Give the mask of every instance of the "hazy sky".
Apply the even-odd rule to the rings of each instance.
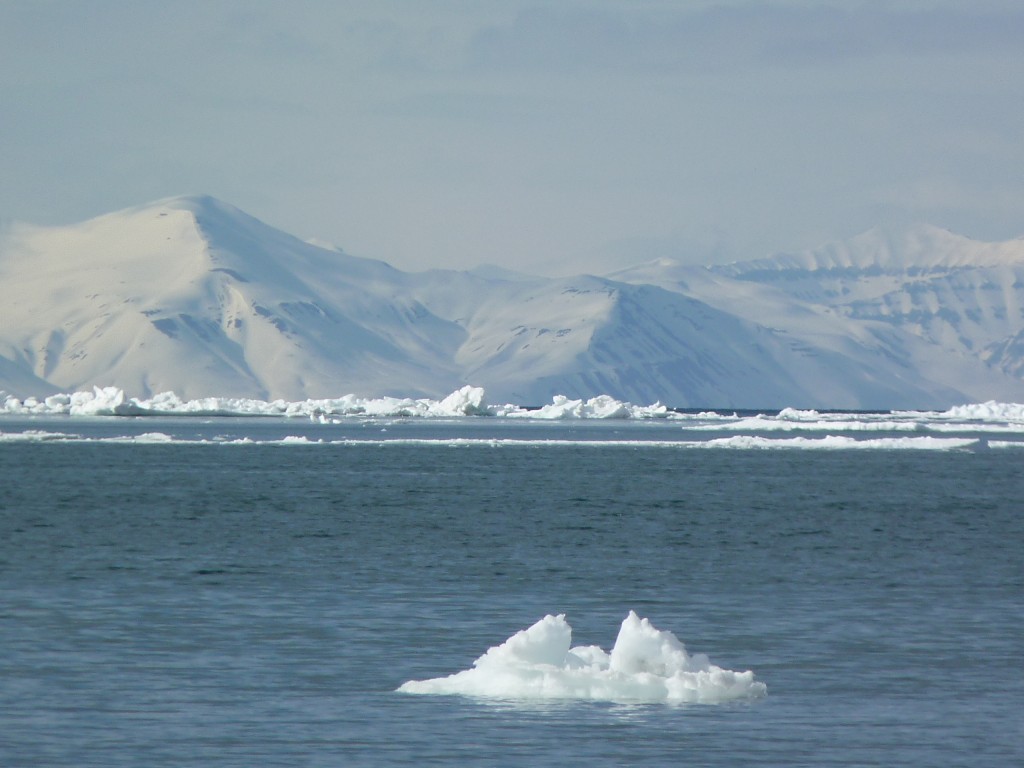
[[[664,256],[695,262],[752,258],[850,236],[877,224],[924,220],[982,240],[1024,236],[1024,4],[1016,0],[813,2],[762,0],[731,2],[594,0],[590,2],[468,1],[339,2],[335,0],[0,0],[0,222],[66,223],[175,194],[208,192],[300,237],[330,241],[357,255],[385,260],[405,269],[490,263],[546,273],[599,272]]]

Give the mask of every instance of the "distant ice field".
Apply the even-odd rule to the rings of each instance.
[[[754,450],[982,450],[1024,447],[1024,405],[992,402],[960,406],[945,411],[825,412],[785,408],[777,412],[681,412],[658,404],[639,406],[604,396],[581,401],[558,396],[548,405],[533,408],[488,404],[481,388],[465,387],[442,400],[356,397],[295,402],[211,398],[183,402],[170,392],[147,400],[130,398],[116,387],[22,401],[9,395],[0,400],[0,442],[47,442],[152,443],[238,445],[271,444],[282,446],[392,444],[447,447],[566,446]]]

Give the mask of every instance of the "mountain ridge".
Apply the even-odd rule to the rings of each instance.
[[[713,267],[724,274],[739,276],[749,272],[794,270],[821,271],[857,269],[887,272],[924,272],[944,269],[1012,265],[1024,262],[1024,239],[992,243],[981,242],[930,224],[918,224],[910,226],[892,227],[876,226],[845,241],[832,242],[819,247],[795,252],[776,253],[766,259],[757,259]]]
[[[980,244],[934,227],[867,232],[843,244],[730,265],[689,267],[663,259],[608,275],[543,278],[488,266],[468,271],[434,270],[413,273],[298,239],[206,194],[168,198],[63,227],[16,227],[0,239],[0,301],[5,308],[0,335],[0,388],[22,396],[113,384],[142,397],[170,389],[185,397],[223,395],[294,399],[354,394],[440,397],[466,384],[482,385],[494,399],[537,405],[558,394],[581,398],[605,394],[637,402],[661,401],[673,406],[886,408],[947,406],[970,400],[1024,399],[1024,291],[1024,241]]]

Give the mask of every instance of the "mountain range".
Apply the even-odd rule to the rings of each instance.
[[[484,387],[490,401],[540,405],[558,394],[576,398],[605,394],[639,403],[661,402],[675,407],[778,408],[784,406],[851,409],[934,408],[985,400],[1024,401],[1024,240],[985,244],[930,226],[875,231],[818,249],[726,265],[694,267],[662,259],[608,275],[543,278],[490,268],[468,271],[434,270],[413,273],[300,240],[207,195],[171,198],[64,227],[15,226],[0,239],[0,389],[22,397],[114,385],[143,398],[170,389],[186,399],[211,395],[297,400],[346,394],[440,397],[468,383]]]

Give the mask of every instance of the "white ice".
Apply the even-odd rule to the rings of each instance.
[[[1000,403],[993,401],[982,403],[962,405],[951,408],[940,415],[949,419],[987,421],[1001,421],[1017,423],[1024,423],[1024,404],[1016,403]]]
[[[388,397],[366,398],[351,394],[332,399],[293,401],[217,397],[183,400],[170,391],[147,399],[131,397],[118,387],[97,387],[90,391],[21,399],[0,393],[0,415],[96,417],[115,416],[251,416],[284,418],[299,417],[326,424],[341,423],[347,419],[392,419],[396,418],[453,419],[487,417],[520,420],[625,420],[669,423],[688,433],[707,433],[710,440],[687,440],[688,434],[665,443],[672,446],[740,449],[916,449],[957,450],[979,444],[979,435],[1024,436],[1024,404],[989,402],[955,407],[945,411],[893,411],[881,413],[834,413],[786,408],[776,414],[761,414],[745,417],[707,412],[681,415],[660,404],[640,406],[604,395],[584,400],[555,396],[550,404],[537,409],[487,403],[484,388],[467,385],[440,400]],[[907,437],[881,436],[875,439],[855,439],[846,433],[918,433]],[[768,437],[776,433],[825,433],[818,437],[791,437],[780,439]],[[608,445],[629,442],[662,445],[648,439],[585,443],[589,445]],[[489,440],[492,445],[523,442]],[[712,433],[735,433],[725,439]],[[928,433],[942,434],[942,438],[927,437]],[[991,442],[988,447],[1003,447]]]
[[[34,442],[78,440],[79,436],[72,434],[60,432],[54,432],[39,430],[25,430],[20,432],[4,432],[0,431],[0,442]]]
[[[325,422],[335,417],[423,417],[448,418],[470,416],[491,416],[548,420],[561,419],[638,419],[669,418],[677,415],[661,404],[639,406],[604,395],[585,400],[574,400],[558,395],[547,406],[531,410],[515,405],[487,405],[483,388],[466,385],[440,400],[387,397],[365,398],[350,394],[338,398],[295,401],[218,397],[183,400],[170,391],[146,399],[130,397],[119,387],[94,387],[92,391],[58,394],[43,398],[18,398],[0,393],[0,413],[25,415],[120,416],[171,415],[194,416],[243,416],[308,417]]]
[[[760,414],[744,417],[735,416],[730,417],[701,414],[687,429],[698,431],[757,433],[790,432],[931,432],[943,433],[986,432],[1024,433],[1024,404],[987,402],[979,404],[957,406],[944,412],[926,411],[896,411],[873,413],[820,412],[813,410],[783,409],[777,414]]]
[[[795,437],[791,438],[771,438],[755,435],[741,435],[732,437],[712,439],[698,445],[709,448],[754,449],[844,450],[849,449],[868,450],[872,449],[891,450],[953,450],[969,448],[978,444],[978,440],[974,438],[956,438],[916,437],[883,438],[865,439],[861,440],[845,436],[828,435],[820,438]]]
[[[704,654],[691,655],[671,632],[659,630],[632,610],[623,622],[612,650],[608,653],[596,646],[571,647],[571,628],[563,615],[548,615],[529,628],[518,632],[500,645],[492,648],[474,662],[472,668],[445,677],[404,683],[398,691],[414,694],[453,694],[485,698],[512,699],[570,699],[619,702],[666,702],[712,704],[761,698],[767,694],[766,684],[755,680],[752,671],[735,672],[713,665]]]
[[[576,419],[618,419],[641,418],[668,418],[678,415],[659,403],[648,406],[635,406],[630,403],[617,400],[607,395],[602,395],[586,400],[579,399],[573,400],[561,395],[556,395],[551,403],[535,410],[528,410],[512,406],[503,406],[495,412],[507,417],[553,420]]]

